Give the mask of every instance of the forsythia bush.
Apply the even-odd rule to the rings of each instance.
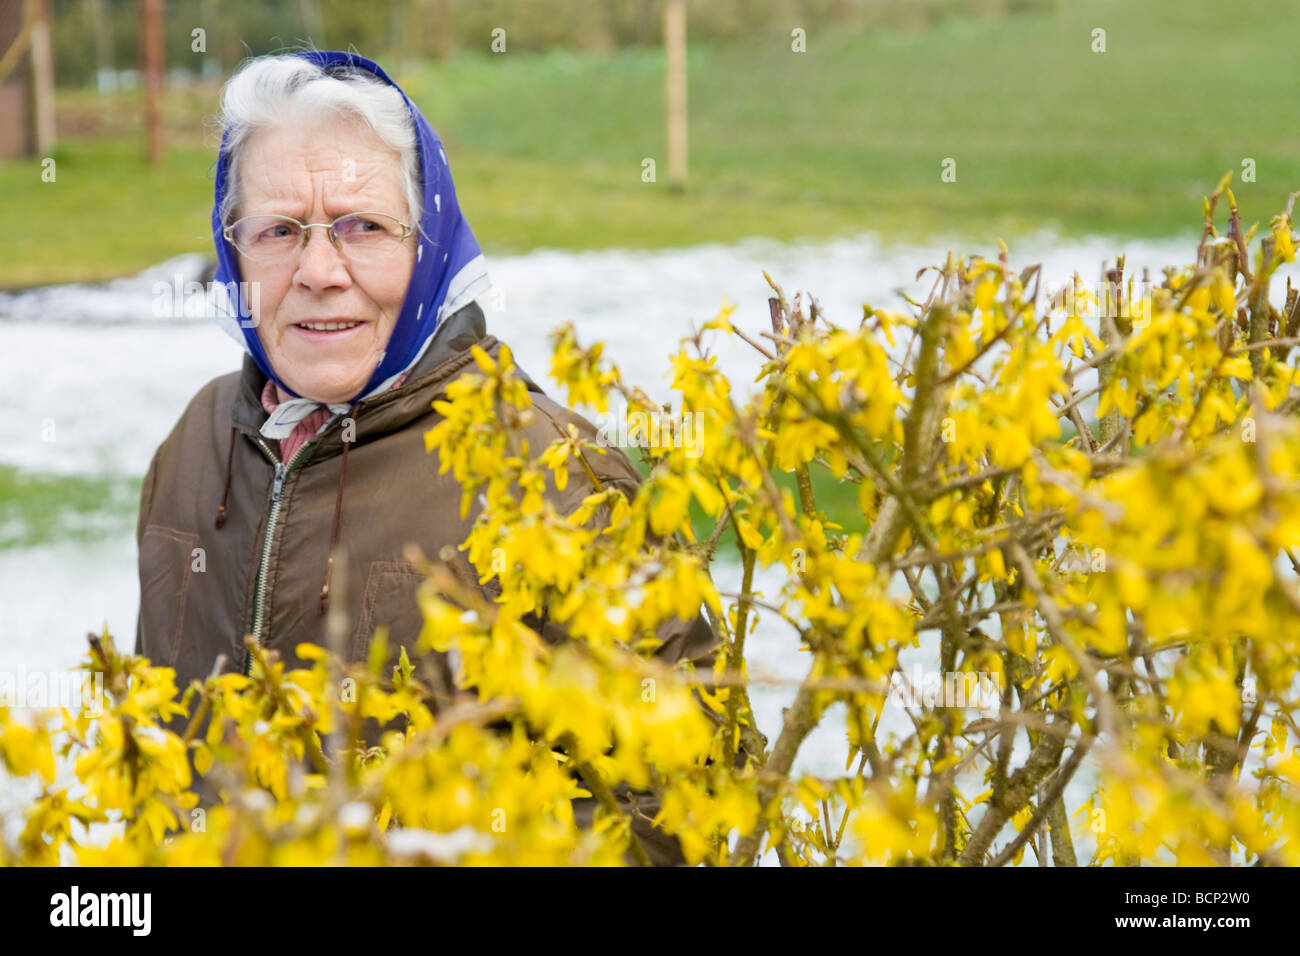
[[[6,862],[55,863],[66,844],[82,864],[609,863],[646,859],[613,793],[625,785],[659,797],[658,826],[679,838],[690,863],[749,865],[773,847],[783,864],[868,863],[995,865],[1020,862],[1027,849],[1054,863],[1300,864],[1300,758],[1293,740],[1300,641],[1300,396],[1290,355],[1300,340],[1300,300],[1270,304],[1273,273],[1295,257],[1290,207],[1250,249],[1225,180],[1205,204],[1205,230],[1194,261],[1140,287],[1119,260],[1096,295],[1080,281],[1057,297],[1043,295],[1040,270],[954,256],[935,270],[933,291],[909,313],[865,308],[860,322],[838,325],[773,284],[769,332],[742,329],[726,306],[671,358],[679,406],[667,416],[570,327],[555,334],[552,374],[574,405],[646,413],[649,476],[633,498],[599,484],[575,514],[557,514],[542,495],[549,471],[562,483],[571,457],[607,453],[569,433],[545,448],[513,447],[499,424],[531,415],[528,392],[505,350],[450,387],[427,441],[482,509],[463,548],[483,579],[500,583],[495,603],[458,584],[442,562],[424,561],[422,650],[454,653],[460,702],[435,716],[411,661],[384,674],[382,640],[367,666],[345,666],[325,648],[307,649],[314,668],[290,672],[255,645],[252,676],[220,675],[178,693],[169,670],[118,652],[107,634],[94,639],[85,669],[104,674],[102,713],[34,723],[0,711],[0,757],[8,774],[43,781],[20,836],[0,843]],[[760,735],[749,700],[745,642],[761,616],[806,655],[806,671],[780,725]],[[924,651],[934,673],[996,677],[997,707],[977,713],[942,700],[897,703],[900,653]],[[666,668],[653,658],[655,625],[703,606],[722,643],[711,674]],[[840,776],[795,773],[797,751],[835,702],[851,758]],[[759,390],[739,398],[709,352],[714,336],[738,336],[760,358]],[[740,589],[720,593],[708,571],[719,549],[738,554]],[[197,807],[186,752],[228,797],[208,810]],[[543,613],[573,638],[550,647],[523,619]],[[570,800],[590,794],[601,804],[590,829],[575,826]],[[817,496],[853,489],[852,519],[822,510]],[[679,439],[685,413],[704,418],[698,455]],[[361,724],[401,717],[400,727],[366,747]],[[755,573],[779,567],[780,593],[756,593]],[[181,737],[161,727],[174,714],[193,715]],[[1232,205],[1226,237],[1214,215],[1222,196]],[[60,781],[56,756],[69,758],[76,782]],[[881,727],[891,707],[905,731]]]

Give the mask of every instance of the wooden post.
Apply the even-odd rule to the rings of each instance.
[[[105,94],[116,88],[116,76],[112,72],[112,58],[109,29],[104,10],[104,0],[89,0],[88,7],[92,28],[95,38],[96,72],[96,85],[99,92]]]
[[[27,0],[0,0],[0,159],[35,155],[32,116],[31,72],[25,61],[30,47],[31,24],[29,19],[30,7]]]
[[[161,102],[163,87],[163,61],[162,0],[141,0],[142,33],[141,38],[141,56],[146,98],[145,111],[147,158],[149,165],[158,165],[163,159],[163,136],[161,116]]]
[[[687,128],[686,13],[685,0],[667,0],[665,7],[665,23],[667,134],[669,188],[673,191],[685,190],[687,175]]]
[[[48,0],[29,0],[28,4],[31,27],[30,65],[33,101],[33,129],[36,154],[42,157],[48,156],[54,148],[56,138],[52,50],[48,11]]]

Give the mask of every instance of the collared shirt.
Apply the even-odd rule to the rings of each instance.
[[[280,461],[288,462],[302,445],[316,435],[322,425],[333,417],[333,413],[323,405],[298,422],[291,434],[280,440]],[[261,397],[261,404],[268,414],[273,414],[279,405],[274,381],[267,379]],[[403,374],[396,379],[390,389],[399,387],[404,381],[408,374]]]

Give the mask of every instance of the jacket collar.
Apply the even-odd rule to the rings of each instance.
[[[357,440],[390,432],[429,412],[431,403],[448,383],[473,362],[470,347],[476,344],[495,358],[500,343],[495,337],[487,334],[485,314],[475,300],[445,319],[438,328],[429,347],[401,386],[359,402],[356,415]],[[245,354],[240,377],[231,411],[233,427],[256,440],[267,415],[259,400],[267,378],[258,368],[250,355]],[[541,391],[529,379],[530,388]]]

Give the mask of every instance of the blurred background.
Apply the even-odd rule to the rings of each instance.
[[[855,324],[865,303],[898,309],[918,270],[955,252],[993,255],[1002,236],[1017,267],[1042,262],[1048,283],[1097,278],[1103,261],[1126,254],[1129,272],[1192,261],[1201,225],[1201,200],[1229,170],[1247,227],[1280,211],[1300,182],[1294,62],[1300,31],[1297,0],[620,0],[271,0],[0,0],[0,576],[0,668],[69,667],[83,651],[85,632],[107,626],[127,644],[133,639],[137,601],[135,523],[141,475],[190,397],[212,377],[239,368],[241,350],[203,317],[175,306],[213,260],[210,223],[219,85],[248,56],[300,48],[353,49],[381,64],[421,108],[444,140],[463,209],[486,253],[494,284],[488,327],[510,344],[532,377],[544,382],[550,329],[573,320],[585,342],[601,338],[628,378],[667,400],[666,361],[680,337],[733,301],[738,325],[767,324],[765,269],[787,289],[815,293],[832,322]],[[757,665],[800,677],[797,640],[766,619],[750,645]],[[842,770],[844,735],[831,718],[800,755],[801,770]],[[759,363],[720,345],[719,361],[740,388],[753,380]],[[793,692],[778,688],[753,697],[769,735]],[[718,585],[734,589],[738,562],[723,555]]]
[[[679,247],[759,235],[787,240],[874,232],[898,241],[954,234],[980,240],[1050,228],[1061,234],[1163,237],[1196,229],[1200,198],[1231,168],[1247,219],[1275,213],[1300,174],[1291,56],[1300,35],[1300,5],[1291,0],[1222,3],[1193,0],[682,0],[687,30],[688,190],[679,196],[667,187],[665,0],[393,0],[383,3],[324,0],[0,0],[0,51],[10,51],[30,9],[48,12],[49,142],[36,142],[30,54],[0,64],[0,188],[8,227],[0,232],[0,288],[127,275],[183,252],[209,252],[213,115],[221,82],[245,57],[294,47],[353,48],[383,65],[421,107],[447,144],[464,207],[487,251]],[[162,152],[155,165],[148,162],[145,11],[157,10]],[[41,181],[39,162],[55,160],[58,184]],[[641,181],[645,158],[658,160],[657,183]],[[1256,161],[1256,183],[1239,182],[1245,157]],[[940,178],[944,159],[955,160],[955,182]],[[493,30],[504,31],[505,52],[492,52]]]

